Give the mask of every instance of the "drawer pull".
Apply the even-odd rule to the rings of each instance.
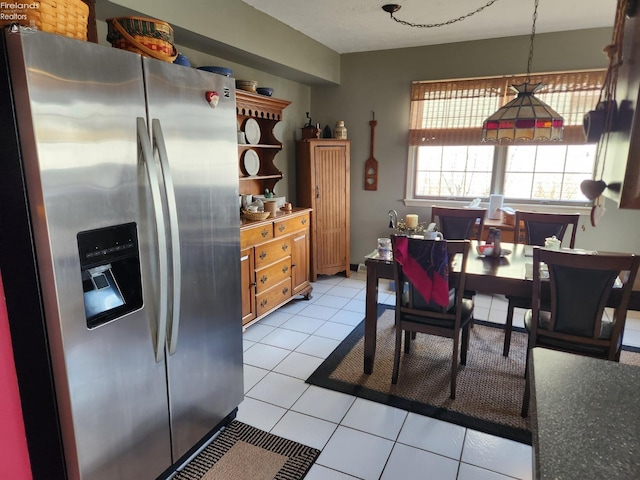
[[[268,303],[268,300],[267,299],[263,299],[260,304],[260,305],[263,309]]]
[[[301,221],[302,225],[306,225],[307,221],[307,218],[303,218]]]
[[[284,287],[282,291],[285,296],[289,291],[289,288],[288,287]]]
[[[282,232],[286,229],[284,228],[286,228],[284,224],[280,224],[279,227],[279,231]]]
[[[283,265],[282,272],[285,273],[289,270],[289,267],[285,265],[284,267]]]
[[[261,233],[261,235],[263,238],[269,235],[269,231],[266,229],[264,229]]]
[[[260,255],[260,259],[263,260],[264,260],[265,257],[266,259],[267,253],[264,251],[262,251]]]
[[[288,244],[283,244],[282,246],[282,250],[285,251],[289,250],[288,249]]]
[[[264,284],[267,282],[268,278],[266,275],[263,275],[260,280],[261,283]]]

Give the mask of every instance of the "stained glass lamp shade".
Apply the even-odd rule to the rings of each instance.
[[[512,85],[511,88],[518,93],[517,97],[506,104],[483,122],[482,141],[521,140],[529,141],[538,140],[553,140],[558,141],[562,140],[564,120],[556,111],[533,95],[542,85],[525,83],[518,85]]]

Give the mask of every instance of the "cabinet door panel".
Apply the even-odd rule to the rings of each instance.
[[[342,267],[347,263],[346,254],[346,234],[345,227],[347,220],[349,200],[347,195],[346,186],[348,182],[345,149],[341,146],[318,146],[315,153],[316,159],[315,180],[318,194],[316,200],[317,239],[318,247],[316,251],[317,257],[318,273],[324,273],[323,268],[332,271],[337,267]]]
[[[243,325],[254,319],[256,315],[255,310],[255,280],[254,255],[253,248],[251,247],[241,250],[241,262],[242,314],[242,323]]]
[[[309,230],[304,230],[292,236],[292,282],[293,294],[296,294],[305,288],[309,284],[310,278],[308,264],[309,266]]]

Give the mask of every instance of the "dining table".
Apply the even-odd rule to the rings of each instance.
[[[467,276],[465,290],[488,295],[499,294],[524,298],[530,298],[532,294],[532,280],[530,270],[533,262],[530,245],[501,242],[503,255],[497,257],[480,255],[476,254],[477,240],[472,240],[466,267]],[[380,256],[376,251],[365,258],[366,274],[366,291],[364,341],[364,374],[372,374],[375,358],[376,346],[379,279],[394,279],[393,259],[391,255]],[[637,291],[635,285],[627,310],[640,310],[640,287]],[[619,304],[621,297],[620,293],[614,289],[610,295],[608,306],[615,308]],[[576,251],[588,252],[584,250],[574,249]]]

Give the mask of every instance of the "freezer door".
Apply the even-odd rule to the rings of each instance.
[[[145,58],[145,80],[152,139],[157,160],[162,165],[168,230],[167,235],[171,253],[170,268],[170,308],[167,326],[167,362],[174,461],[180,457],[236,408],[243,398],[241,317],[237,146],[234,81],[230,78]],[[208,92],[216,92],[219,100],[215,109],[208,101]]]
[[[70,479],[101,480],[155,478],[171,464],[167,391],[164,361],[157,362],[154,347],[157,320],[158,250],[146,169],[139,157],[137,119],[146,117],[141,57],[135,54],[42,32],[7,35],[29,205],[31,213],[51,358],[68,473]],[[92,280],[96,288],[101,288],[100,272],[113,273],[119,289],[125,289],[124,273],[117,273],[118,255],[108,264],[109,270],[82,271],[78,233],[127,224],[136,235],[143,299],[133,311],[94,325],[88,324],[83,297],[83,274]]]

